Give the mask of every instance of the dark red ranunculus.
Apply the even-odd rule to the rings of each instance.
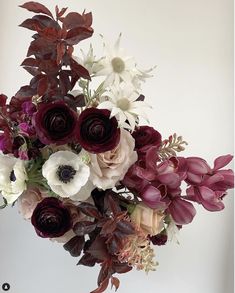
[[[73,142],[77,131],[77,113],[68,107],[65,102],[61,101],[56,101],[50,103],[40,104],[38,110],[33,117],[33,125],[39,138],[42,143],[47,144],[51,144],[53,143],[59,145],[65,144],[69,142]]]
[[[56,198],[50,197],[42,200],[36,207],[33,213],[31,220],[32,225],[35,227],[36,232],[40,237],[45,238],[54,238],[59,237],[63,235],[72,228],[72,220],[71,215],[69,209],[65,207],[61,201]]]
[[[110,111],[105,109],[89,108],[84,110],[79,117],[78,124],[78,140],[82,147],[86,150],[93,153],[100,153],[108,151],[114,149],[120,141],[120,129],[118,128],[118,124],[116,118],[114,117],[110,119]]]
[[[132,134],[135,140],[135,147],[138,152],[146,152],[150,147],[155,146],[160,146],[162,141],[161,134],[152,127],[146,126],[141,126],[137,128]]]

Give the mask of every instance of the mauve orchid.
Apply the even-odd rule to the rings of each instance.
[[[197,169],[197,175],[200,180],[194,180],[192,185],[192,177],[190,172],[190,180],[188,180],[188,171],[186,181],[191,182],[191,186],[186,190],[187,194],[186,199],[191,200],[203,205],[206,210],[213,211],[218,211],[223,209],[224,205],[222,201],[223,197],[226,195],[227,189],[234,188],[234,177],[232,169],[223,170],[219,170],[228,164],[232,160],[233,156],[228,155],[218,157],[214,162],[214,166],[212,170],[208,165],[207,171],[206,173],[206,168]],[[203,159],[195,158],[195,163],[201,163]],[[190,159],[188,164],[191,164]]]

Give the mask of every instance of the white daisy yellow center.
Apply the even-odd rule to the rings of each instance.
[[[126,98],[122,98],[118,100],[117,103],[117,107],[121,109],[122,111],[126,111],[129,110],[130,106],[130,101]]]
[[[114,57],[116,58],[113,58],[111,62],[113,69],[114,72],[119,73],[123,72],[125,69],[125,64],[123,60],[119,57]]]

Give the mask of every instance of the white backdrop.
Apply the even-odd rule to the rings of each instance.
[[[101,48],[100,32],[113,42],[121,31],[123,34],[122,45],[130,55],[134,55],[139,65],[146,68],[157,65],[154,77],[144,85],[144,94],[155,109],[150,114],[150,122],[166,137],[175,132],[182,135],[189,143],[184,156],[202,156],[211,164],[216,156],[233,152],[233,0],[153,0],[143,1],[129,0],[125,1],[111,0],[92,1],[88,0],[60,0],[48,1],[42,0],[41,3],[48,4],[50,9],[57,4],[61,7],[69,6],[70,10],[82,12],[84,8],[93,12],[95,33],[93,38],[82,43],[86,48],[91,40],[95,48]],[[156,248],[157,258],[160,264],[156,272],[151,273],[147,276],[142,272],[133,272],[120,276],[121,282],[120,293],[135,292],[158,293],[233,293],[233,195],[231,191],[225,199],[226,209],[219,213],[210,213],[197,206],[197,215],[192,224],[184,227],[180,234],[180,245],[170,243],[164,247]],[[85,268],[76,266],[77,259],[72,258],[60,245],[37,237],[31,225],[23,220],[14,207],[0,211],[0,293],[2,283],[7,282],[11,284],[11,293],[39,293],[43,292],[58,293],[87,293],[95,288],[98,268]],[[32,32],[16,26],[32,14],[16,6],[23,4],[20,0],[11,0],[0,2],[0,38],[1,42],[0,61],[0,92],[11,96],[23,85],[28,83],[30,76],[19,67],[26,54]]]

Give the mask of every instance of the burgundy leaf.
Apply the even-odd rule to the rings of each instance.
[[[107,288],[109,283],[109,278],[106,278],[100,285],[97,289],[92,291],[91,293],[100,293],[104,292]]]
[[[38,76],[36,75],[40,74],[40,72],[37,68],[33,67],[25,66],[23,68],[29,73],[34,76]]]
[[[121,209],[119,205],[119,202],[115,199],[114,199],[116,194],[117,193],[111,192],[107,194],[104,199],[104,205],[105,209],[106,209],[115,215],[121,211]]]
[[[88,253],[85,253],[81,258],[78,263],[77,265],[82,265],[90,267],[92,267],[97,263],[97,259],[92,256]]]
[[[108,263],[104,262],[101,267],[98,278],[98,285],[102,284],[102,283],[105,279],[110,277],[109,267]]]
[[[63,20],[63,24],[66,28],[67,29],[72,29],[78,27],[84,26],[85,22],[83,16],[76,12],[70,12],[72,13],[68,13],[67,15]]]
[[[52,13],[48,10],[48,8],[41,4],[37,2],[29,1],[31,2],[27,2],[24,4],[19,6],[19,7],[24,8],[32,12],[45,14],[53,18],[53,17]]]
[[[85,98],[83,94],[81,94],[75,97],[74,98],[74,103],[76,106],[77,107],[84,107],[86,105],[85,100]]]
[[[59,65],[66,51],[66,46],[64,42],[59,42],[57,45],[57,64]]]
[[[41,37],[32,41],[30,45],[27,53],[27,57],[29,57],[32,55],[38,56],[42,57],[49,54],[55,54],[56,50],[56,44],[42,37]]]
[[[85,202],[81,203],[78,207],[79,211],[80,211],[86,215],[94,218],[99,219],[101,218],[101,216],[99,212],[96,207],[91,204]]]
[[[113,264],[112,268],[116,271],[115,272],[120,274],[128,272],[133,269],[132,268],[132,267],[130,266],[126,263],[113,263]]]
[[[27,58],[22,62],[21,66],[39,67],[37,66],[39,66],[39,60],[37,60],[34,58]]]
[[[57,18],[58,18],[62,17],[67,10],[69,8],[62,8],[60,11],[57,5],[56,7],[56,14]]]
[[[41,24],[40,25],[39,27],[42,29],[48,27],[55,28],[59,31],[61,28],[59,24],[53,19],[50,18],[50,17],[43,15],[36,15],[34,16],[33,16],[32,20],[36,20],[36,21]]]
[[[55,28],[51,27],[47,27],[39,31],[39,35],[45,39],[49,40],[53,42],[57,40],[58,38],[58,30]]]
[[[74,233],[79,236],[84,236],[82,235],[88,234],[95,230],[96,226],[96,223],[89,221],[82,221],[84,222],[80,222],[76,223],[73,229]]]
[[[66,95],[68,91],[72,89],[71,84],[69,77],[69,76],[66,72],[62,70],[62,71],[59,72],[59,77],[60,85],[61,93],[62,95]]]
[[[92,13],[90,12],[88,13],[83,13],[83,15],[82,15],[84,20],[84,24],[86,27],[90,27],[92,24],[93,19],[92,18]]]
[[[78,64],[75,60],[71,58],[70,60],[70,64],[72,71],[74,71],[77,76],[82,77],[85,79],[91,80],[90,75],[87,69],[82,66],[83,65]]]
[[[0,94],[0,107],[4,107],[6,105],[7,97],[6,95],[2,94]]]
[[[107,250],[107,247],[105,243],[105,239],[99,236],[96,237],[96,238],[86,252],[92,255],[93,257],[98,259],[102,261],[109,259],[109,254]]]
[[[79,42],[92,36],[93,32],[93,30],[92,28],[80,27],[75,27],[67,32],[67,35],[66,40],[67,44],[71,45],[75,45],[79,43]]]
[[[117,278],[112,276],[111,279],[112,288],[114,286],[115,287],[115,291],[117,291],[120,285],[120,280]]]
[[[107,221],[103,226],[100,234],[102,235],[106,235],[112,233],[113,233],[116,228],[116,224],[117,225],[115,221],[112,219],[108,220]]]
[[[30,98],[34,95],[36,94],[34,90],[29,86],[24,86],[22,87],[21,87],[17,93],[16,92],[15,97],[19,99],[19,98],[24,97]]]
[[[64,245],[64,249],[70,253],[72,255],[70,256],[76,257],[80,256],[81,253],[85,243],[85,239],[84,236],[75,236],[65,244]]]
[[[27,19],[18,26],[22,27],[27,28],[27,29],[35,31],[39,31],[39,29],[43,29],[43,27],[39,21],[35,19]]]
[[[44,77],[38,82],[37,93],[39,96],[43,96],[47,91],[49,87],[48,81],[47,77]]]
[[[141,94],[137,99],[136,101],[144,101],[145,100],[145,96]]]
[[[39,70],[46,73],[46,74],[50,75],[57,74],[60,68],[57,64],[55,60],[42,60],[40,63]]]
[[[117,227],[123,234],[130,235],[135,233],[135,229],[133,225],[132,226],[131,222],[123,220],[117,223]]]

